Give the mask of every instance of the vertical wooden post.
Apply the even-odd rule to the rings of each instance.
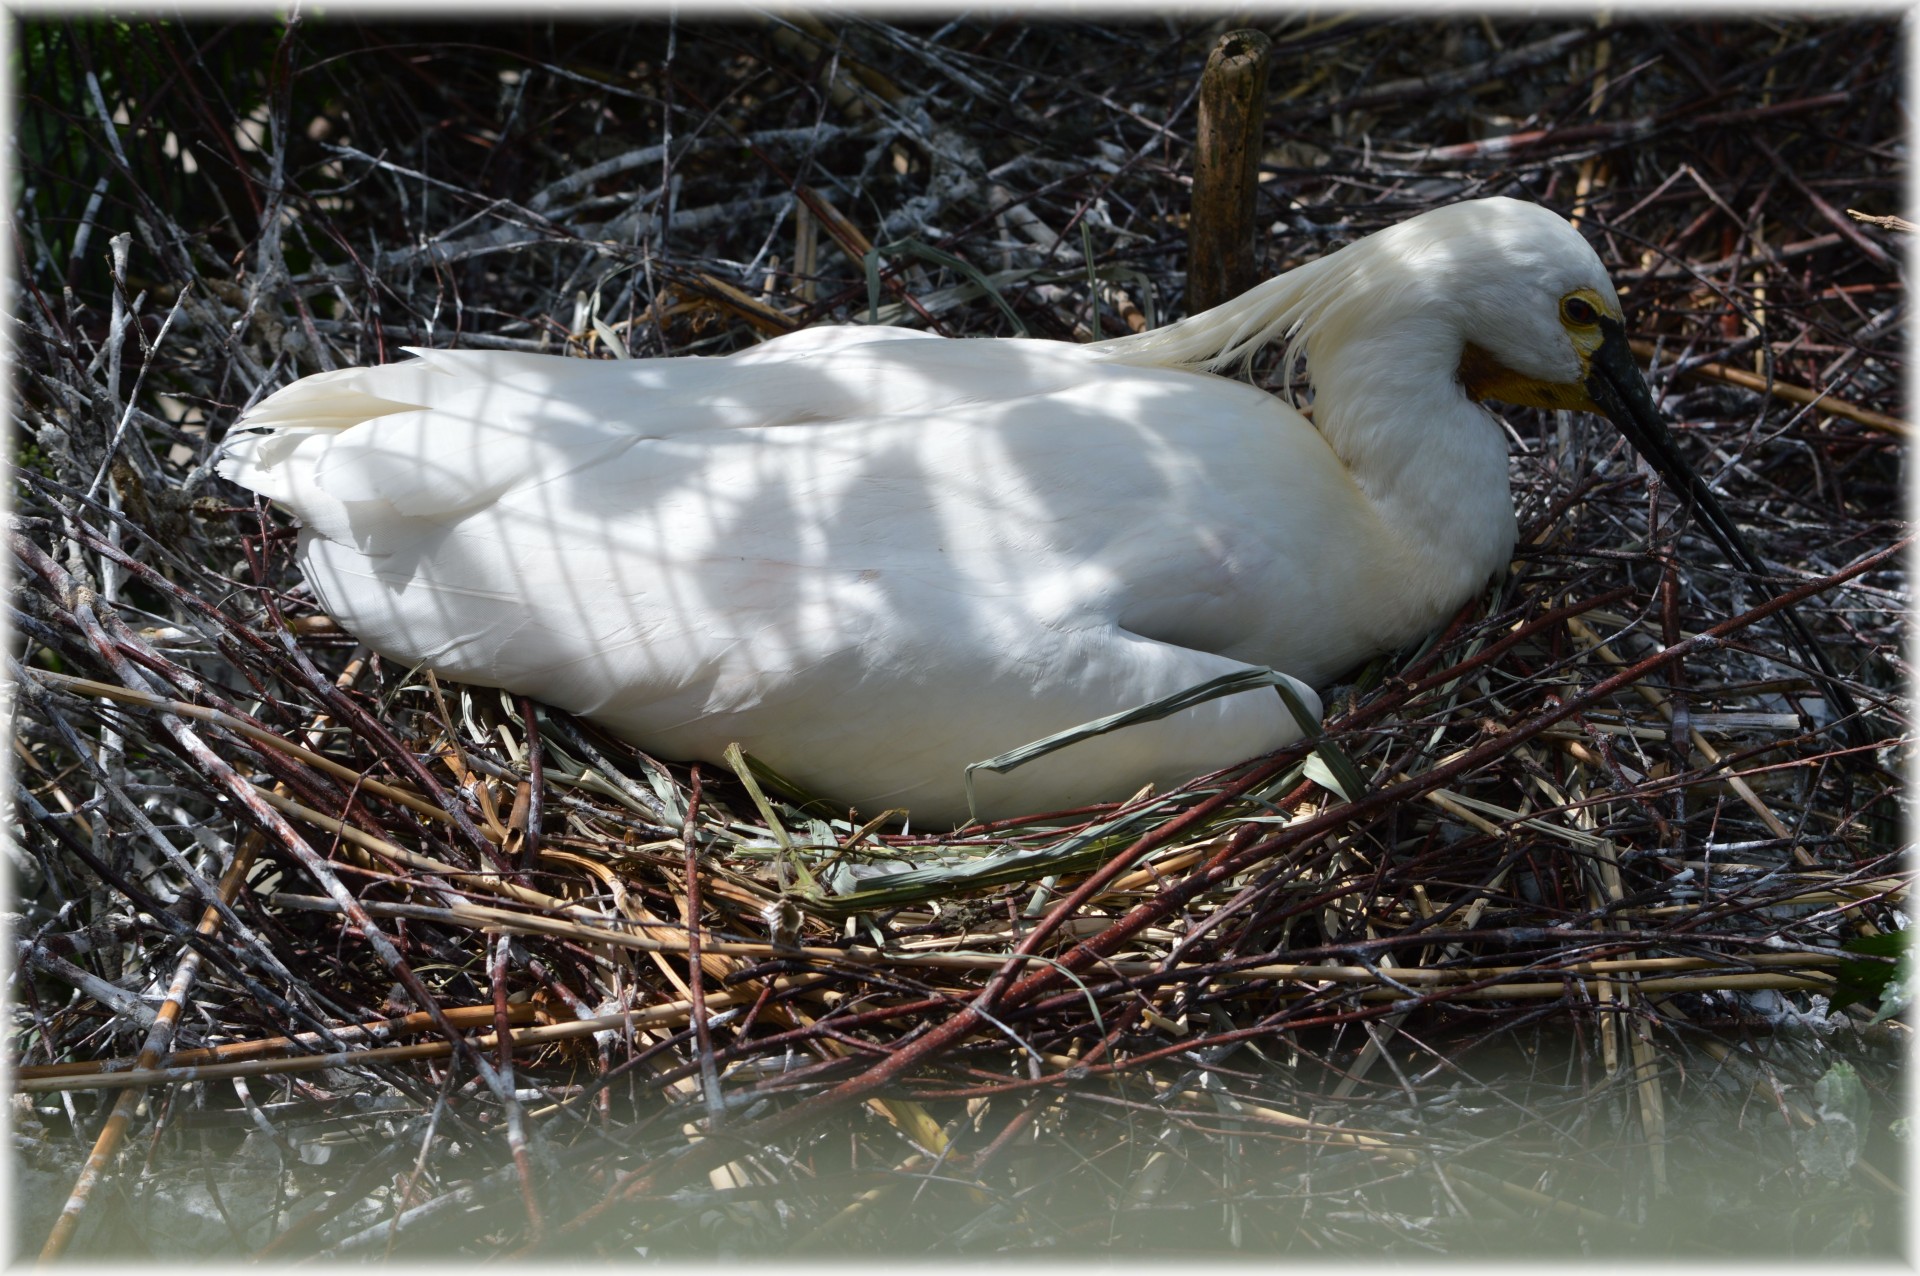
[[[1258,281],[1255,276],[1255,206],[1271,43],[1266,34],[1242,28],[1222,35],[1208,58],[1199,92],[1197,148],[1190,213],[1187,309],[1194,314],[1237,296]]]

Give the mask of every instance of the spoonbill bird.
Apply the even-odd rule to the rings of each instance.
[[[797,783],[868,813],[905,806],[921,826],[968,818],[967,764],[1252,665],[1284,673],[1309,713],[1321,712],[1311,687],[1433,628],[1508,563],[1516,534],[1503,429],[1481,401],[1603,412],[1701,514],[1729,554],[1757,566],[1711,494],[1680,459],[1628,350],[1618,297],[1594,251],[1564,219],[1532,203],[1497,197],[1431,210],[1257,286],[1242,297],[1158,331],[1084,346],[1030,339],[951,339],[879,326],[797,331],[732,356],[596,361],[517,353],[418,350],[408,362],[308,376],[263,400],[233,430],[220,472],[295,513],[303,573],[326,610],[377,652],[457,679],[540,697],[665,757],[717,761],[734,742]],[[1303,733],[1280,694],[1262,687],[1088,740],[976,785],[977,815],[1024,813],[1128,796],[1287,745]],[[1302,358],[1315,393],[1313,420],[1254,386],[1218,375],[1273,340]]]

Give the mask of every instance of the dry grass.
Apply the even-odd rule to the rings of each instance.
[[[1868,1028],[1871,1002],[1827,1018],[1844,943],[1905,924],[1898,749],[1904,740],[1900,227],[1845,216],[1901,212],[1900,34],[1892,17],[1667,25],[1277,18],[1263,198],[1266,267],[1277,271],[1439,202],[1512,192],[1576,214],[1614,271],[1688,452],[1780,575],[1751,580],[1728,568],[1595,422],[1511,413],[1524,548],[1512,576],[1420,648],[1373,663],[1330,700],[1325,741],[1132,803],[937,837],[799,802],[748,770],[661,763],[543,706],[381,664],[313,610],[284,519],[209,476],[214,446],[241,409],[298,374],[395,357],[400,344],[634,354],[725,353],[778,330],[866,318],[875,244],[880,318],[950,333],[1088,340],[1178,315],[1195,76],[1222,24],[822,23],[802,17],[604,27],[26,23],[16,219],[14,1064],[16,1171],[65,1195],[88,1145],[121,1188],[84,1182],[77,1252],[424,1253],[1141,1252],[1885,1252],[1900,1205],[1885,1127],[1898,1100],[1897,1021]],[[1867,714],[1852,732],[1828,723],[1780,628],[1783,598],[1826,645]],[[210,1240],[165,1174],[141,1174],[147,1154],[227,1189]],[[38,1248],[53,1219],[25,1201],[18,1250]],[[1343,798],[1325,784],[1344,758],[1365,786]]]

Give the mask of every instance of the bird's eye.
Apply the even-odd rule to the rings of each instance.
[[[1568,323],[1578,326],[1590,326],[1599,320],[1599,312],[1589,301],[1577,295],[1564,298],[1561,304],[1562,315]]]

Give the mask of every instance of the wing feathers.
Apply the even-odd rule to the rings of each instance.
[[[604,362],[491,352],[423,351],[405,363],[312,376],[263,401],[236,429],[221,471],[283,503],[302,520],[304,570],[329,612],[378,651],[465,680],[508,687],[590,716],[664,754],[713,758],[735,741],[801,782],[872,809],[910,801],[923,820],[964,817],[964,764],[1207,680],[1246,661],[1177,644],[1206,642],[1213,593],[1262,598],[1244,574],[1267,568],[1260,550],[1203,531],[1209,521],[1259,526],[1259,509],[1283,487],[1303,510],[1333,486],[1296,447],[1290,475],[1261,470],[1262,432],[1297,442],[1310,427],[1252,388],[1184,373],[1097,362],[1074,346],[1030,341],[952,341],[887,329],[824,329],[792,334],[733,357]],[[1284,744],[1297,730],[1274,693],[1240,695],[1086,742],[979,786],[989,811],[1065,806],[1172,782]],[[1177,625],[1138,607],[1141,596],[1193,598]],[[1161,643],[1120,628],[1133,611],[1165,628]]]

